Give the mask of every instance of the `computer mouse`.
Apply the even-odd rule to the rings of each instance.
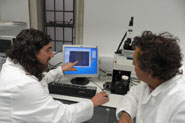
[[[105,82],[103,85],[103,89],[106,90],[110,90],[111,88],[111,82]]]

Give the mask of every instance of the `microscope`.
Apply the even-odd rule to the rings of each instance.
[[[124,95],[129,91],[130,83],[132,77],[136,77],[135,70],[134,72],[134,67],[132,63],[133,61],[134,46],[133,35],[133,18],[132,16],[129,22],[128,29],[125,34],[120,43],[117,50],[114,54],[113,63],[113,72],[111,86],[111,93],[119,94]],[[123,40],[124,42],[123,46],[122,47]],[[126,40],[124,39],[127,38]]]

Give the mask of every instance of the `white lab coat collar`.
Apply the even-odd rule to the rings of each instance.
[[[5,64],[6,66],[6,64],[12,66],[14,66],[19,69],[24,70],[24,69],[19,63],[15,63],[9,58],[7,58]]]
[[[5,64],[3,65],[7,66],[5,65],[10,66],[14,66],[14,70],[15,69],[25,72],[26,75],[26,73],[24,67],[18,63],[14,63],[10,58],[7,58]],[[38,82],[38,77],[37,79],[34,75],[31,75],[29,76],[37,80]]]
[[[146,104],[152,97],[155,97],[161,93],[169,89],[170,88],[171,88],[177,84],[176,80],[180,78],[181,77],[183,77],[183,75],[176,75],[176,76],[169,80],[164,82],[161,84],[150,93],[149,85],[146,89],[145,87],[146,90],[144,91],[146,92],[144,97],[143,98],[142,104]]]
[[[183,78],[185,74],[185,70],[184,65],[182,65],[179,70],[182,70],[183,72],[183,74],[177,74],[176,76],[169,80],[164,82],[161,84],[151,92],[152,97],[153,96],[156,96],[160,93],[168,89],[168,88],[172,88],[171,87],[176,85],[177,83],[177,81],[176,80],[180,78]]]
[[[151,92],[152,97],[153,96],[156,96],[162,92],[168,89],[168,88],[172,88],[171,87],[176,85],[178,83],[175,81],[181,77],[181,75],[176,75],[175,77],[169,80],[164,82],[161,84]]]

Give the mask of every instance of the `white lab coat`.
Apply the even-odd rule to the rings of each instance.
[[[131,89],[128,93],[128,94],[123,97],[122,101],[117,109],[116,114],[117,119],[119,119],[119,115],[118,114],[122,111],[127,111],[133,119],[136,115],[136,123],[185,123],[185,80],[184,75],[178,75],[176,76],[170,80],[165,82],[156,88],[150,93],[150,91],[148,85],[143,82],[141,82],[138,86],[131,88]]]
[[[91,100],[89,100],[82,102],[70,105],[64,104],[58,101],[54,100],[49,94],[46,82],[50,82],[64,75],[60,67],[54,70],[51,70],[42,81],[42,85],[35,76],[29,75],[26,74],[22,66],[18,64],[14,64],[10,59],[7,59],[6,63],[3,65],[0,76],[0,123],[79,123],[88,120],[92,117],[93,113],[93,104]]]

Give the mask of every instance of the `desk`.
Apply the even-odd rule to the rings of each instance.
[[[109,102],[106,103],[101,106],[103,106],[107,107],[116,108],[119,104],[119,103],[121,100],[123,96],[123,95],[114,94],[110,94],[109,97]],[[83,101],[88,99],[85,98],[76,97],[61,95],[55,94],[51,94],[52,97],[56,99],[66,100],[71,101],[78,102]],[[86,86],[96,86],[97,88],[97,93],[101,91],[102,90],[98,87],[92,82],[91,82]],[[103,83],[105,82],[101,81],[97,80],[99,81],[94,81],[95,83],[99,85],[99,86],[103,88]]]
[[[95,113],[94,113],[96,116],[93,116],[95,119],[92,118],[91,121],[88,121],[88,123],[91,123],[91,122],[93,123],[96,122],[96,123],[101,123],[105,121],[98,121],[102,119],[101,116],[102,116],[106,118],[102,118],[105,119],[106,121],[105,123],[117,123],[117,121],[115,121],[117,119],[115,118],[115,109],[116,109],[116,107],[119,105],[119,103],[121,100],[123,96],[123,95],[111,94],[109,95],[109,102],[106,103],[102,105],[101,106],[97,107],[95,110]],[[58,94],[51,94],[52,97],[59,100],[67,100],[67,101],[72,101],[72,102],[80,102],[80,101],[88,100],[86,98],[80,98],[80,97],[72,97],[72,96],[58,95]],[[97,87],[97,93],[101,91],[101,89],[99,87],[97,87],[97,85],[103,88],[103,84],[105,83],[104,82],[97,79],[93,80],[93,82],[90,80],[90,83],[87,86],[96,86]],[[113,117],[114,118],[114,121],[112,121],[111,117]],[[95,82],[97,85],[94,84],[93,82]],[[101,113],[102,112],[102,114],[97,114],[97,113]],[[62,83],[66,83],[66,82],[62,82]],[[99,116],[101,119],[99,119]],[[97,109],[98,107],[99,109]],[[99,120],[97,121],[97,119]],[[69,84],[69,82],[68,83]],[[69,81],[69,80],[68,80]],[[113,112],[112,111],[113,111]],[[98,117],[98,118],[97,118]],[[96,119],[96,120],[95,120]]]

